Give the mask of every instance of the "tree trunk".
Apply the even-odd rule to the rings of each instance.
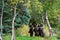
[[[3,17],[4,5],[4,0],[2,0],[2,7],[1,18],[1,29],[0,40],[2,40],[2,27],[3,27],[2,23]]]
[[[15,40],[15,36],[14,29],[14,22],[17,15],[16,12],[16,7],[15,5],[14,12],[14,16],[12,22],[12,35],[11,40]]]
[[[44,17],[42,15],[42,23],[44,27]]]
[[[47,12],[46,13],[46,21],[48,26],[49,32],[49,36],[53,36],[53,34],[51,26],[49,22]]]

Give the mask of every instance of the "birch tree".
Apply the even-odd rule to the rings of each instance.
[[[48,26],[49,32],[49,36],[53,36],[53,34],[51,26],[49,22],[48,16],[46,11],[46,21]]]
[[[18,14],[16,11],[16,7],[18,2],[18,0],[14,0],[15,3],[13,4],[14,6],[14,15],[12,21],[12,35],[11,40],[15,40],[15,36],[14,29],[14,23],[15,19]],[[13,0],[10,1],[12,2]]]
[[[4,0],[2,0],[2,7],[1,18],[1,29],[0,40],[2,40],[2,32],[3,28],[2,30],[3,24],[2,23],[3,19],[3,15],[4,7]]]
[[[15,36],[14,29],[14,23],[15,19],[18,14],[17,12],[16,14],[16,5],[14,8],[14,14],[12,22],[12,35],[11,40],[15,40]]]
[[[42,14],[42,19],[43,29],[44,27],[44,16]]]

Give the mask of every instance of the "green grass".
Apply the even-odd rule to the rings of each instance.
[[[11,35],[6,35],[2,36],[3,38],[1,39],[6,40],[10,40],[11,39]]]
[[[57,38],[55,37],[50,37],[51,40],[57,40]]]
[[[39,38],[37,37],[32,37],[22,36],[20,37],[16,37],[16,40],[39,40]]]
[[[45,38],[41,37],[35,37],[23,36],[16,36],[16,40],[57,40],[57,38],[55,37],[43,37]],[[3,35],[3,40],[11,40],[11,35],[5,35],[4,37]]]
[[[47,35],[49,34],[48,31],[49,33],[48,28],[45,24],[45,28],[44,26],[45,30],[44,28],[46,36],[45,37],[32,37],[28,36],[28,27],[27,26],[20,28],[14,32],[16,32],[15,36],[16,35],[15,39],[18,40],[57,40],[57,38],[55,37],[48,37]],[[10,34],[8,35],[3,36],[3,40],[11,40],[11,35]],[[25,33],[26,35],[27,36],[23,36]],[[23,32],[23,30],[24,30],[24,31]],[[22,35],[22,36],[21,36],[21,35]]]

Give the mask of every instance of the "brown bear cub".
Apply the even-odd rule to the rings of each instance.
[[[29,28],[30,26],[29,30],[30,36],[33,36],[33,27],[31,23],[30,22]]]
[[[44,30],[43,24],[39,24],[41,25],[38,25],[38,29],[37,32],[38,30],[38,35],[42,37],[44,37],[44,35],[43,28]]]

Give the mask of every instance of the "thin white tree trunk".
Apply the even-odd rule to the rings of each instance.
[[[15,36],[14,29],[14,22],[17,15],[16,12],[16,7],[15,5],[14,12],[14,16],[12,22],[12,35],[11,40],[15,40]]]
[[[3,28],[2,22],[3,14],[1,14],[1,29],[0,40],[2,40],[2,26]]]
[[[49,36],[53,36],[53,34],[51,26],[49,22],[47,12],[46,13],[46,21],[48,26],[49,32]]]
[[[44,17],[42,15],[42,21],[44,27]]]
[[[2,0],[2,8],[1,19],[1,29],[0,40],[2,40],[2,27],[3,27],[2,23],[3,17],[4,5],[4,0]]]
[[[14,16],[12,22],[12,35],[11,40],[15,40],[15,36],[14,29],[14,23],[15,19],[19,12],[17,14],[16,12],[16,8],[18,1],[19,0],[17,0],[16,4],[14,8]],[[12,1],[13,0],[11,0],[11,1]]]

